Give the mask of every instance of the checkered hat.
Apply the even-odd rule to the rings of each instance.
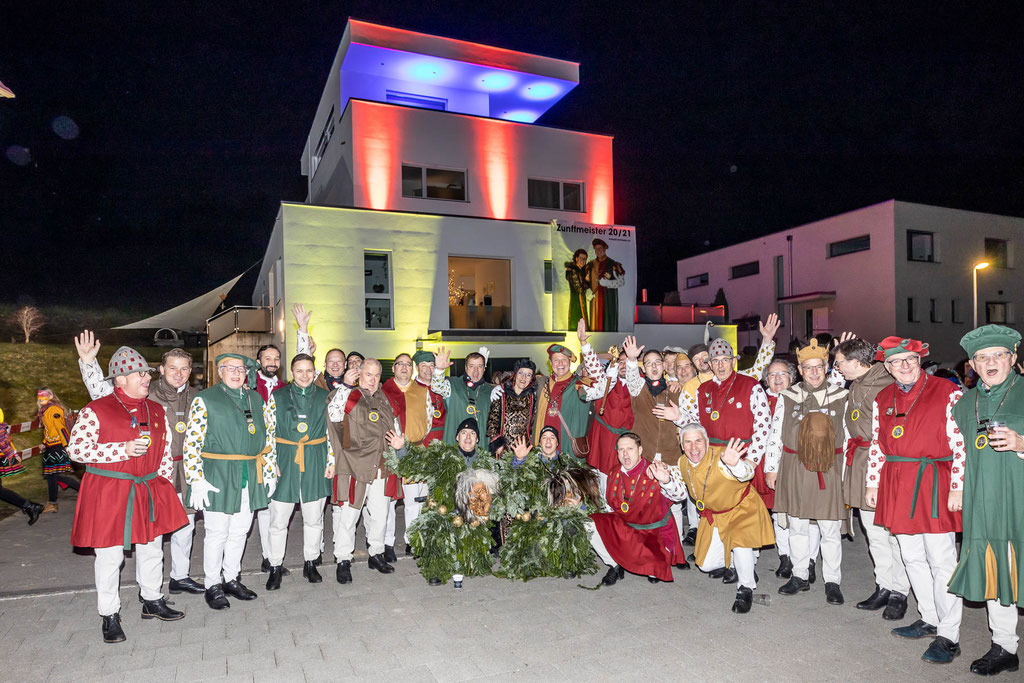
[[[726,357],[731,358],[735,356],[734,350],[729,342],[723,338],[717,338],[711,342],[708,348],[708,353],[709,359]]]
[[[115,377],[131,374],[137,372],[155,372],[156,370],[150,367],[147,362],[139,352],[127,346],[121,346],[114,354],[109,362],[108,371],[108,376],[103,379],[109,380]]]

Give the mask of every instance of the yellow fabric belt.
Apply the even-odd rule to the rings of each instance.
[[[297,447],[295,462],[298,465],[300,473],[305,473],[304,454],[304,448],[308,445],[315,445],[323,443],[327,440],[326,436],[313,440],[309,440],[309,434],[303,436],[297,441],[293,441],[276,437],[276,442],[280,444],[293,445]]]
[[[263,484],[263,471],[266,464],[265,456],[271,451],[271,446],[267,445],[257,455],[229,454],[225,454],[205,452],[201,452],[201,457],[216,460],[243,461],[255,460],[257,465],[257,483]]]

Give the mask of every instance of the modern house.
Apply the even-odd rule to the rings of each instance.
[[[1016,245],[1024,243],[1024,219],[891,200],[676,262],[679,292],[683,300],[712,300],[719,287],[725,292],[731,319],[743,328],[743,320],[775,310],[785,323],[776,340],[781,344],[787,337],[805,339],[821,331],[837,335],[846,330],[875,342],[889,335],[911,336],[931,344],[931,357],[950,364],[964,355],[957,342],[973,326],[974,278],[977,282],[977,324],[998,323],[1016,326],[1024,273],[1016,264]],[[990,264],[975,272],[976,264]],[[741,330],[740,344],[747,343]]]

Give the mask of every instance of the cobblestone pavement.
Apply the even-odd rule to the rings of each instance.
[[[336,584],[329,540],[321,585],[310,585],[301,579],[300,524],[294,519],[285,564],[293,570],[277,593],[264,590],[265,576],[256,573],[261,558],[255,530],[247,546],[243,579],[260,597],[249,603],[232,600],[232,609],[214,613],[200,596],[174,595],[175,607],[186,610],[186,618],[177,622],[141,621],[131,558],[122,573],[122,621],[128,640],[115,646],[102,643],[92,583],[92,557],[73,553],[67,543],[74,501],[64,499],[59,515],[48,515],[29,528],[19,514],[0,523],[0,663],[5,681],[281,681],[360,680],[419,681],[500,680],[652,681],[660,678],[718,681],[874,681],[892,678],[924,680],[973,680],[968,663],[988,650],[989,636],[983,607],[965,608],[961,658],[942,668],[919,660],[929,641],[904,641],[889,634],[892,624],[852,606],[874,589],[863,537],[844,543],[844,606],[827,606],[820,578],[810,592],[789,598],[777,595],[776,552],[763,552],[758,565],[762,582],[757,591],[769,594],[773,602],[741,617],[729,612],[735,589],[691,571],[676,571],[676,583],[653,585],[631,574],[614,587],[587,592],[576,585],[597,585],[599,574],[576,580],[537,579],[524,584],[493,578],[467,579],[463,590],[428,586],[410,559],[400,558],[395,574],[383,576],[366,568],[365,553],[353,565],[354,584]],[[193,576],[201,576],[201,541],[193,556]],[[917,618],[912,602],[905,624]]]

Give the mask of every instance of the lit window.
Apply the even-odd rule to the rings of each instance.
[[[407,165],[402,165],[402,194],[406,197],[421,197],[457,201],[466,201],[466,171],[460,170],[422,167]]]
[[[870,249],[870,234],[828,244],[828,257],[832,258],[851,253],[868,250]]]
[[[691,276],[686,279],[686,288],[688,289],[703,286],[708,284],[708,273],[704,273],[699,275]]]
[[[1008,243],[1006,240],[990,238],[985,238],[985,253],[986,259],[993,267],[1004,268],[1009,267],[1008,251]]]
[[[934,237],[934,233],[921,231],[907,230],[907,257],[909,261],[930,262],[935,262]]]
[[[735,279],[759,274],[759,261],[754,261],[731,267],[731,273],[730,278]]]
[[[364,256],[364,287],[365,309],[365,329],[394,329],[393,312],[393,300],[391,279],[390,254],[386,252],[365,251]]]
[[[448,257],[449,329],[511,329],[511,290],[510,261],[506,259],[463,257]]]
[[[584,208],[583,183],[575,182],[528,178],[528,207],[533,208],[548,209],[583,212]]]
[[[448,107],[448,99],[390,90],[386,90],[386,102],[392,104],[437,110],[442,111],[447,111]]]

